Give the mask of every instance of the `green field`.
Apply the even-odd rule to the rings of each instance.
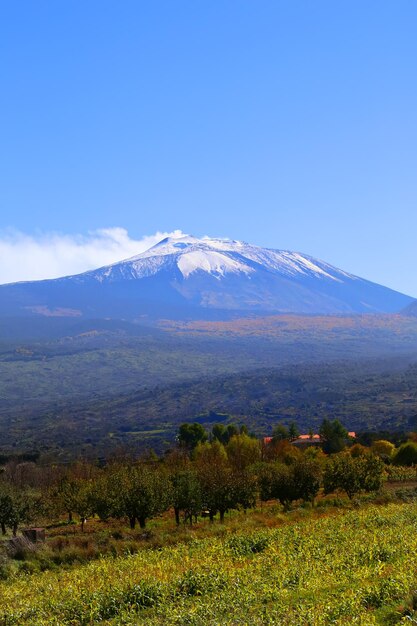
[[[151,626],[167,624],[211,625],[278,624],[294,626],[338,624],[408,624],[416,622],[417,570],[415,559],[417,548],[417,504],[370,505],[360,510],[341,510],[335,515],[312,516],[305,510],[306,517],[277,527],[254,529],[250,516],[239,518],[239,524],[215,525],[217,532],[206,538],[192,532],[175,545],[154,549],[142,549],[137,554],[115,557],[104,557],[84,565],[10,578],[0,584],[0,625],[5,626],[29,624],[33,625],[144,624]]]

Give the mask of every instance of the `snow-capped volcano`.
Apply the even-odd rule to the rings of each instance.
[[[219,279],[223,278],[227,274],[251,274],[262,268],[268,270],[272,273],[290,277],[305,276],[313,276],[342,282],[347,279],[356,280],[355,276],[342,271],[328,264],[303,254],[279,250],[273,250],[230,239],[215,239],[207,237],[200,239],[186,235],[182,237],[167,237],[148,250],[124,261],[87,273],[98,280],[120,280],[120,278],[142,278],[156,274],[164,268],[177,268],[186,280],[195,272],[205,272]],[[80,278],[86,275],[81,273]]]
[[[189,235],[177,238],[166,238],[143,253],[129,259],[90,273],[98,279],[142,278],[156,274],[165,266],[176,266],[186,280],[195,272],[205,272],[220,279],[229,273],[250,275],[255,272],[258,266],[266,268],[272,272],[294,277],[298,274],[309,275],[342,281],[342,277],[354,279],[355,277],[305,255],[293,252],[265,249],[242,242],[228,239],[204,238],[198,239]]]
[[[412,302],[412,298],[347,273],[328,264],[301,253],[262,248],[235,240],[183,236],[176,238],[166,238],[145,252],[126,260],[85,273],[60,279],[0,286],[0,305],[3,313],[18,308],[20,313],[35,312],[51,315],[67,311],[82,315],[136,317],[143,315],[162,317],[212,316],[215,311],[263,312],[313,314],[343,314],[399,311]]]

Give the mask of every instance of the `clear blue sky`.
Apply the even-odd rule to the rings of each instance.
[[[3,0],[0,4],[0,231],[11,227],[28,234],[55,231],[69,235],[114,226],[125,227],[133,238],[175,228],[197,235],[228,236],[265,246],[298,250],[318,256],[342,268],[417,296],[417,2],[413,0],[169,0],[165,1],[115,0]]]

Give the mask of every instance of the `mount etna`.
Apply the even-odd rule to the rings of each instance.
[[[223,319],[238,314],[256,314],[289,313],[313,315],[346,315],[362,313],[395,313],[414,302],[411,297],[345,272],[321,261],[300,253],[262,248],[234,240],[186,237],[166,238],[145,252],[127,260],[81,274],[57,279],[9,284],[0,286],[0,316],[31,315],[100,318],[104,317],[142,320],[167,318],[174,319]]]

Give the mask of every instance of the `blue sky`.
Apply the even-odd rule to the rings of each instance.
[[[106,247],[97,231],[126,228],[126,252],[145,235],[178,229],[195,235],[229,236],[263,246],[299,250],[317,256],[344,269],[417,296],[417,3],[413,0],[313,0],[270,0],[80,1],[6,0],[0,4],[0,258],[5,282],[10,268],[21,262],[21,276],[39,261],[42,268],[42,247],[52,252],[43,271],[53,273],[53,251],[61,241],[77,243],[66,250],[70,267],[72,250],[90,245],[89,265],[95,265],[93,240]],[[31,259],[23,254],[29,249],[38,251]]]

